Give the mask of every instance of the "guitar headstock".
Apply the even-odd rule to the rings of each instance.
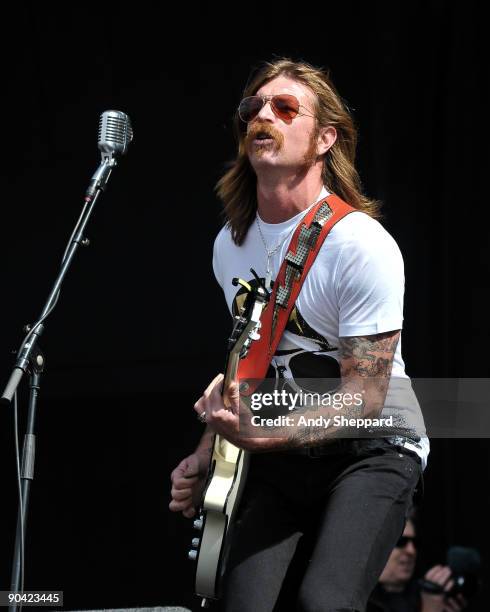
[[[228,408],[231,404],[228,394],[230,383],[235,380],[238,369],[238,364],[241,359],[245,358],[253,341],[260,338],[259,332],[261,325],[260,318],[263,310],[267,304],[270,296],[264,285],[253,270],[251,270],[258,282],[254,287],[242,279],[234,278],[232,282],[235,286],[240,284],[246,291],[246,296],[242,307],[240,311],[234,318],[234,322],[233,329],[228,341],[224,380],[222,390],[225,404]]]
[[[263,310],[268,302],[270,295],[261,281],[254,287],[242,279],[234,278],[232,282],[235,286],[240,285],[246,290],[246,297],[239,314],[234,317],[234,323],[232,332],[228,340],[228,357],[237,356],[242,360],[247,354],[252,342],[260,338],[259,332],[261,325],[260,318]],[[256,276],[255,272],[252,269],[252,273]]]

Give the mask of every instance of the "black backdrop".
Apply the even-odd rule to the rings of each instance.
[[[201,431],[191,406],[210,378],[221,369],[229,319],[211,269],[212,242],[220,226],[220,209],[212,188],[234,151],[230,120],[251,67],[274,56],[286,55],[328,67],[360,128],[358,164],[367,193],[384,201],[384,223],[401,246],[407,270],[403,352],[410,376],[488,376],[487,298],[489,249],[486,219],[488,159],[488,108],[487,27],[477,3],[417,2],[282,6],[237,5],[218,10],[206,5],[167,8],[144,2],[127,9],[85,4],[61,8],[25,4],[4,14],[2,38],[3,164],[1,263],[0,380],[4,385],[23,326],[40,312],[76,218],[87,183],[99,160],[96,142],[99,113],[110,108],[125,110],[133,120],[135,140],[98,204],[87,233],[93,244],[78,254],[41,343],[48,359],[39,404],[36,476],[32,490],[27,544],[26,587],[65,590],[65,609],[192,603],[192,569],[185,557],[191,530],[187,521],[168,512],[169,472],[193,447]],[[434,440],[426,477],[426,494],[420,529],[424,540],[419,560],[420,571],[444,559],[447,546],[457,544],[480,547],[488,584],[489,443],[486,438],[467,440]],[[0,411],[1,451],[0,588],[8,587],[16,510],[12,409]],[[472,609],[488,610],[488,585]],[[26,412],[25,384],[20,403],[21,426]]]

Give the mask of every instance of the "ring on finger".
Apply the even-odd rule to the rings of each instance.
[[[203,423],[206,423],[206,411],[204,411],[200,413],[197,418],[199,418],[197,419]]]

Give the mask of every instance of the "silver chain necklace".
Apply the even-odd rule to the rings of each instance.
[[[288,233],[274,248],[270,250],[266,242],[260,225],[258,212],[255,219],[262,242],[267,255],[266,275],[265,280],[265,285],[268,291],[272,290],[271,283],[271,279],[272,273],[270,265],[271,258],[283,244],[288,237],[292,234],[299,224],[297,222],[293,227]],[[319,200],[317,198],[308,208],[303,211],[302,219],[306,216],[309,211]]]
[[[296,229],[297,225],[294,225],[292,229],[288,233],[273,249],[269,249],[264,237],[260,224],[258,215],[257,213],[256,220],[256,224],[266,252],[267,256],[266,272],[265,283],[266,289],[270,291],[272,289],[271,284],[272,271],[270,266],[271,258],[278,250],[282,246],[285,241],[293,232]]]

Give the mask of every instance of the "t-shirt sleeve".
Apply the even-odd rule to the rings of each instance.
[[[339,337],[347,337],[376,334],[401,329],[403,320],[404,272],[403,258],[395,241],[379,224],[375,230],[352,238],[343,247],[337,268],[336,285],[339,308]]]

